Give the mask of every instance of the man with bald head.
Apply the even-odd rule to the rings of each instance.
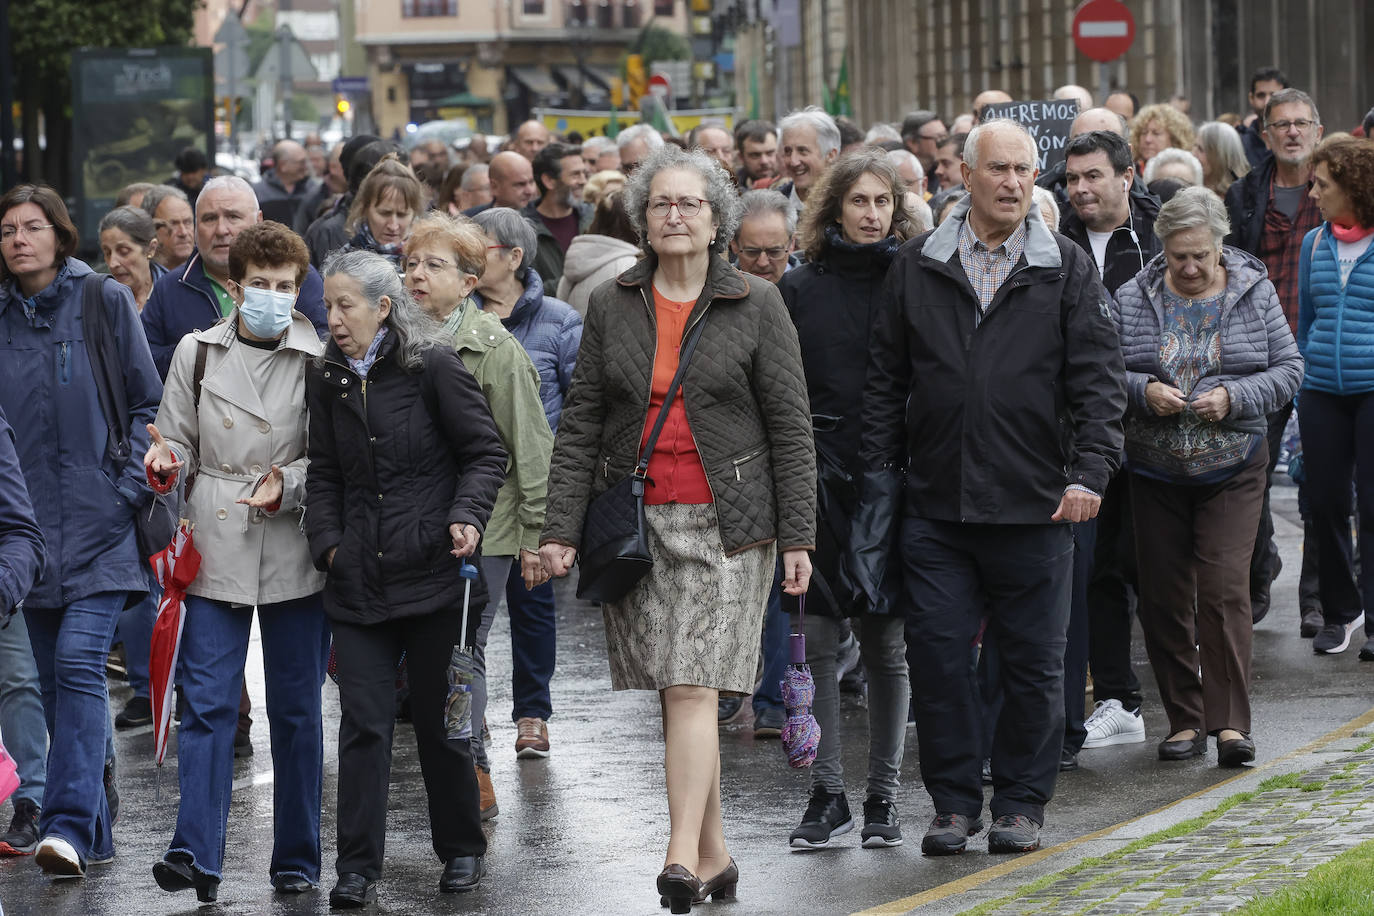
[[[688,137],[688,146],[694,148],[699,148],[723,167],[733,178],[735,169],[734,160],[734,137],[724,126],[712,123],[699,125],[690,131]]]
[[[240,232],[263,218],[253,186],[236,176],[222,176],[206,181],[198,197],[195,214],[196,249],[184,266],[163,275],[156,283],[140,316],[158,370],[165,380],[175,348],[185,334],[209,328],[231,313],[235,307],[228,267],[229,248]],[[301,288],[295,308],[309,318],[322,338],[327,331],[321,278],[312,266]]]
[[[541,122],[537,120],[529,120],[519,125],[514,137],[514,149],[528,161],[532,162],[535,156],[542,149],[551,142],[551,134],[547,127]]]
[[[282,140],[273,147],[273,167],[263,174],[262,180],[252,187],[265,218],[275,220],[289,226],[294,225],[297,213],[302,203],[316,192],[319,181],[310,177],[309,157],[304,147],[298,142],[291,140]]]
[[[973,104],[973,114],[975,123],[982,122],[984,109],[989,105],[1007,103],[1015,100],[1005,91],[994,89],[989,89],[979,93],[975,98]]]
[[[491,199],[487,204],[473,207],[463,212],[465,216],[472,217],[492,207],[505,207],[522,211],[538,194],[531,163],[522,154],[511,151],[503,151],[493,156],[488,169],[488,177]]]
[[[1085,111],[1094,107],[1094,101],[1091,92],[1084,87],[1074,84],[1067,84],[1056,89],[1051,97],[1056,100],[1074,100],[1078,102],[1080,112]]]
[[[1050,231],[1031,202],[1038,149],[1025,127],[997,118],[974,128],[967,139],[961,173],[968,195],[935,230],[902,245],[889,268],[886,290],[876,306],[862,413],[863,496],[853,518],[900,518],[897,531],[857,531],[852,546],[856,551],[895,535],[903,590],[895,611],[905,613],[921,774],[936,813],[921,843],[925,855],[956,855],[983,826],[981,695],[967,655],[985,619],[1000,651],[1003,704],[991,750],[993,785],[988,852],[1007,853],[1034,850],[1058,773],[1064,726],[1064,655],[1070,611],[1074,524],[1094,519],[1107,483],[1120,464],[1126,401],[1123,362],[1107,299],[1090,258],[1071,241]]]

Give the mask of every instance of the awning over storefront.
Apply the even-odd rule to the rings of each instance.
[[[534,94],[544,96],[554,96],[561,95],[562,91],[545,68],[529,66],[510,66],[507,71],[509,76],[517,81]]]

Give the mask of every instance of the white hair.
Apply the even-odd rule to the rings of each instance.
[[[1230,231],[1229,217],[1224,202],[1213,192],[1205,187],[1196,186],[1180,189],[1170,201],[1161,206],[1154,223],[1155,234],[1163,242],[1177,232],[1195,228],[1206,228],[1211,233],[1215,247],[1220,248],[1223,240]]]
[[[1055,90],[1052,97],[1057,100],[1078,100],[1080,112],[1085,111],[1094,107],[1094,101],[1091,92],[1084,87],[1074,84],[1067,84]]]
[[[971,130],[966,139],[963,154],[964,162],[972,169],[976,169],[981,141],[986,134],[1004,130],[1015,132],[1021,136],[1030,152],[1033,161],[1038,161],[1037,147],[1034,139],[1025,126],[1019,122],[1005,118],[996,118],[979,123]]]
[[[252,199],[255,211],[259,208],[256,193],[251,184],[241,177],[232,175],[222,175],[207,180],[202,187],[197,200],[197,208],[200,201],[210,192],[218,190],[225,190],[244,195]]]
[[[886,151],[886,156],[891,164],[899,170],[903,164],[911,165],[917,176],[917,181],[923,180],[926,176],[923,168],[918,157],[906,149]]]
[[[865,135],[865,143],[871,145],[879,141],[890,140],[900,141],[902,139],[900,133],[893,125],[885,123],[879,123],[872,126]]]
[[[643,140],[646,144],[648,151],[652,152],[663,147],[664,141],[660,133],[649,124],[639,123],[620,131],[616,139],[617,150],[623,151],[631,143],[637,140]]]
[[[582,145],[584,157],[589,156],[596,159],[601,153],[607,149],[616,147],[616,140],[605,136],[595,136],[587,138]]]
[[[839,129],[834,119],[821,108],[813,105],[786,115],[778,124],[778,137],[785,140],[785,136],[788,131],[804,127],[810,127],[815,133],[819,154],[825,156],[832,152],[838,152],[841,146],[841,138]]]
[[[1038,185],[1033,185],[1033,203],[1040,209],[1046,225],[1053,230],[1057,231],[1060,220],[1060,211],[1053,192]]]
[[[466,191],[471,191],[481,180],[485,179],[489,180],[489,166],[485,163],[474,163],[463,172],[460,182],[460,189]]]
[[[1162,150],[1149,160],[1145,167],[1143,178],[1146,185],[1152,183],[1158,176],[1160,168],[1175,163],[1181,163],[1188,167],[1193,176],[1191,184],[1196,186],[1204,184],[1204,173],[1200,162],[1192,152],[1177,148],[1171,147]]]

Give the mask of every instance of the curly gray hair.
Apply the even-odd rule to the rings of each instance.
[[[371,251],[359,249],[337,251],[326,259],[321,270],[323,279],[339,274],[356,280],[361,292],[371,308],[376,312],[384,295],[390,300],[391,308],[383,323],[397,337],[398,361],[406,370],[419,370],[423,364],[423,351],[433,346],[450,344],[440,332],[440,326],[417,305],[404,287],[400,276],[389,260]]]
[[[711,206],[713,224],[718,228],[710,249],[722,254],[738,229],[742,211],[742,206],[731,175],[714,160],[699,150],[684,150],[668,143],[646,158],[630,178],[623,191],[623,200],[629,219],[639,236],[640,247],[647,253],[652,253],[647,240],[647,210],[652,182],[660,172],[677,169],[695,172],[702,178],[705,198]]]
[[[1230,222],[1225,205],[1217,195],[1206,187],[1190,186],[1180,190],[1160,208],[1154,223],[1155,233],[1163,242],[1177,232],[1202,227],[1208,229],[1218,250],[1230,229]]]

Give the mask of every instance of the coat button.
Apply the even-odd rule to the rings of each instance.
[[[223,425],[226,429],[234,427],[234,422],[231,417],[225,416],[222,421]]]
[[[250,468],[250,473],[257,475],[262,473],[262,469],[261,465],[254,464]]]
[[[345,376],[341,378],[341,383],[339,384],[346,385],[349,383],[349,378]]]
[[[216,515],[217,519],[223,520],[227,519],[228,514],[226,509],[221,508],[217,510]]]
[[[260,432],[265,434],[271,431],[271,425],[265,420],[258,423],[257,427]]]
[[[378,501],[382,501],[384,497],[383,498],[383,494],[379,493],[377,496]]]
[[[323,377],[326,379],[330,379],[331,377],[331,373],[327,370],[323,373]]]
[[[231,466],[226,463],[221,465],[221,471],[228,473],[232,472]]]
[[[341,399],[346,399],[348,395],[348,392],[344,392],[340,395]]]
[[[379,551],[378,550],[377,555],[378,559],[383,557],[383,552]]]

